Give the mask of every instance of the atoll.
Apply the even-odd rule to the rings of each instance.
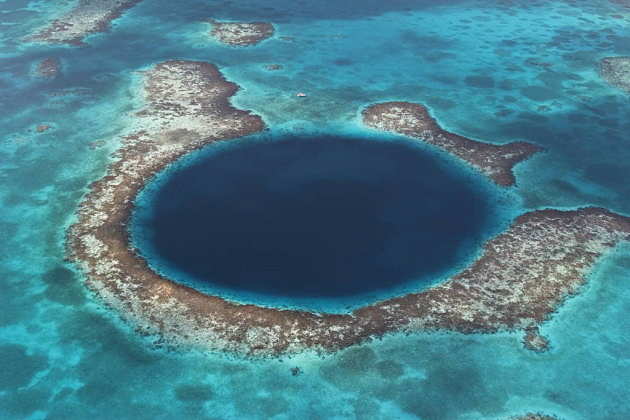
[[[33,35],[27,38],[27,41],[35,41],[76,45],[83,45],[85,37],[93,33],[106,31],[109,28],[110,22],[118,17],[126,10],[143,0],[80,0],[76,7],[58,19],[55,20],[45,27]]]
[[[229,99],[237,90],[237,86],[225,80],[215,66],[204,62],[169,61],[157,65],[144,73],[145,108],[137,113],[133,133],[127,136],[105,176],[92,184],[78,211],[78,219],[68,232],[68,254],[87,274],[86,283],[102,300],[115,309],[143,334],[157,334],[162,342],[241,354],[271,356],[307,350],[335,351],[390,332],[412,332],[445,330],[463,333],[485,333],[520,330],[531,336],[524,341],[538,350],[540,341],[537,327],[549,318],[568,296],[577,293],[597,259],[620,241],[630,239],[630,218],[599,208],[585,208],[571,211],[539,210],[519,216],[506,231],[486,243],[478,260],[460,273],[429,289],[365,306],[345,315],[280,309],[237,303],[202,293],[172,281],[153,271],[130,245],[127,226],[137,194],[154,174],[190,151],[219,140],[238,137],[264,129],[262,118],[230,106]]]
[[[248,46],[257,44],[273,35],[275,30],[271,23],[263,22],[222,22],[214,20],[209,20],[212,25],[211,35],[217,40],[222,43],[233,46]]]
[[[441,128],[425,107],[419,104],[404,102],[387,102],[371,105],[362,111],[363,124],[375,129],[392,132],[420,139],[460,158],[479,170],[499,185],[508,186],[515,184],[515,179],[512,169],[515,165],[542,150],[539,146],[524,142],[514,142],[502,145],[497,145],[474,140],[449,132]]]
[[[621,56],[619,57],[611,57],[603,58],[600,63],[600,74],[602,78],[612,85],[630,94],[630,57]]]

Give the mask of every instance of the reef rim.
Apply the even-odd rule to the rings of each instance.
[[[508,330],[527,330],[530,347],[547,341],[539,338],[536,327],[550,316],[566,298],[579,290],[592,266],[604,252],[630,236],[630,218],[599,208],[586,208],[572,211],[540,210],[519,216],[508,230],[485,243],[482,256],[469,267],[443,283],[424,291],[382,301],[342,315],[278,309],[233,303],[219,297],[206,295],[158,275],[130,248],[127,227],[134,199],[149,178],[179,157],[214,141],[242,136],[262,130],[265,126],[261,118],[230,106],[229,99],[239,87],[224,79],[216,67],[208,63],[187,61],[167,61],[157,65],[145,74],[145,98],[148,106],[137,114],[138,130],[127,136],[105,176],[92,184],[78,211],[78,221],[69,228],[68,254],[87,274],[86,285],[144,334],[157,334],[168,343],[254,356],[274,356],[308,350],[335,351],[387,333],[445,330],[467,333],[489,333]]]

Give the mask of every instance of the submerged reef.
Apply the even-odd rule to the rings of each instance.
[[[49,57],[40,61],[37,65],[35,70],[36,76],[48,79],[53,79],[58,76],[61,69],[61,65],[59,60],[54,57]]]
[[[611,57],[603,58],[600,63],[600,73],[602,78],[612,85],[630,94],[630,57],[621,56],[619,57]]]
[[[269,65],[265,65],[265,69],[271,71],[283,70],[283,66],[279,64],[267,64]]]
[[[38,41],[52,43],[58,43],[76,45],[84,45],[83,39],[90,34],[105,31],[109,28],[110,22],[118,17],[126,10],[143,0],[80,0],[76,7],[60,18],[55,20],[35,34],[26,39],[29,41]]]
[[[270,37],[274,34],[274,27],[271,23],[263,22],[222,22],[214,20],[209,20],[212,25],[211,35],[220,42],[228,45],[237,46],[245,46],[254,45]]]
[[[558,420],[558,418],[554,416],[551,416],[539,413],[528,413],[524,415],[516,417],[513,417],[509,420]]]
[[[364,124],[375,129],[393,132],[417,138],[442,149],[469,163],[491,179],[497,184],[503,186],[509,186],[515,184],[515,178],[511,169],[518,163],[527,159],[532,155],[542,150],[540,147],[526,142],[514,142],[503,145],[497,145],[473,140],[449,132],[441,128],[425,107],[419,104],[404,102],[387,102],[372,105],[363,110],[362,115]]]
[[[526,349],[538,352],[544,352],[549,350],[549,342],[547,338],[541,335],[537,326],[531,326],[524,329],[525,333],[523,340],[523,345]]]
[[[144,74],[143,96],[147,106],[137,114],[133,133],[127,136],[105,176],[92,184],[78,211],[78,219],[68,232],[69,257],[79,264],[87,274],[86,285],[144,334],[156,334],[167,343],[260,356],[270,356],[307,350],[334,351],[394,331],[408,332],[446,330],[464,333],[488,333],[510,330],[523,330],[527,336],[525,343],[538,350],[546,340],[539,336],[536,327],[549,318],[565,299],[579,290],[593,265],[602,254],[619,242],[630,238],[630,219],[601,208],[586,208],[572,211],[540,210],[519,216],[508,230],[487,242],[479,259],[461,273],[430,289],[365,306],[349,314],[328,314],[270,308],[232,302],[217,296],[206,295],[159,275],[131,248],[127,225],[138,193],[153,175],[184,154],[218,140],[241,136],[264,129],[262,118],[231,106],[228,100],[237,90],[237,86],[225,80],[215,66],[205,62],[169,61],[157,65]]]

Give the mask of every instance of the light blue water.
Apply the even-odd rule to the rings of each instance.
[[[444,127],[461,134],[498,143],[519,139],[543,145],[548,151],[517,168],[518,186],[504,198],[524,210],[549,206],[568,207],[593,204],[630,214],[630,185],[626,177],[630,153],[630,98],[597,78],[597,60],[608,55],[630,55],[630,10],[613,1],[416,1],[365,2],[324,0],[317,2],[184,1],[146,0],[116,21],[111,32],[90,37],[88,48],[23,44],[20,39],[72,3],[0,0],[0,305],[0,412],[3,418],[312,418],[351,418],[498,419],[525,411],[540,410],[569,419],[630,419],[627,389],[630,382],[628,317],[630,313],[630,247],[622,248],[600,264],[582,294],[568,302],[542,330],[552,339],[552,351],[541,355],[522,350],[519,335],[475,336],[440,334],[389,337],[323,359],[309,355],[283,360],[249,361],[218,355],[156,350],[84,291],[81,275],[64,262],[63,234],[88,183],[102,176],[126,119],[136,103],[130,93],[135,70],[162,60],[176,58],[205,60],[218,64],[229,78],[244,87],[233,102],[262,115],[276,130],[358,130],[358,110],[368,103],[394,99],[425,102]],[[207,40],[208,26],[200,21],[207,18],[271,20],[277,24],[278,36],[253,48],[231,49]],[[52,82],[32,77],[32,65],[48,55],[62,58],[63,75]],[[33,128],[42,122],[55,126],[50,132],[35,135]],[[272,73],[263,68],[270,63],[283,64],[284,70]],[[294,378],[288,369],[299,365],[305,373]],[[296,90],[310,94],[306,101],[293,97]],[[68,96],[52,95],[70,89]]]

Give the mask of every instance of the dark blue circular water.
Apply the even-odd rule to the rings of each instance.
[[[150,241],[151,259],[159,259],[203,284],[251,293],[296,297],[345,297],[395,287],[414,279],[423,278],[448,270],[488,226],[491,205],[488,195],[467,176],[407,141],[381,141],[331,136],[308,137],[289,136],[267,142],[242,141],[235,147],[227,147],[173,171],[150,197],[150,212],[144,212],[134,220],[135,229],[145,232]]]

